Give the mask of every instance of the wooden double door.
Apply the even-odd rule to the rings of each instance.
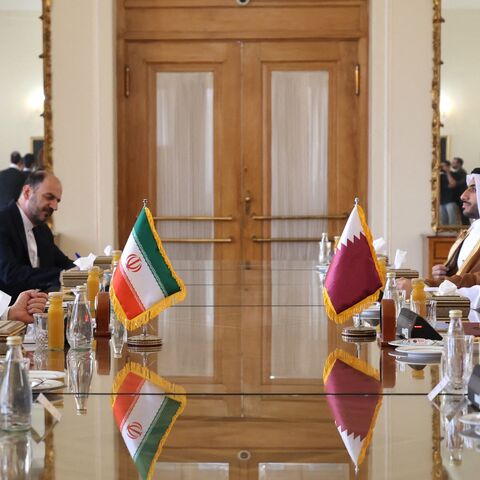
[[[189,33],[185,38],[159,38],[147,40],[127,31],[122,34],[119,58],[119,229],[120,245],[125,241],[145,197],[148,201],[168,253],[173,258],[204,258],[253,261],[274,258],[313,258],[318,250],[317,242],[324,230],[331,236],[339,234],[357,195],[366,208],[367,197],[367,151],[366,40],[357,33],[350,38],[306,38],[262,38],[262,32],[242,36],[242,29],[248,28],[232,15],[231,33],[219,39],[198,38],[206,35]],[[277,17],[292,15],[290,10],[276,9]]]

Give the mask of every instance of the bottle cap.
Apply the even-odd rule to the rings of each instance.
[[[387,278],[396,278],[396,273],[394,272],[387,272]]]
[[[63,299],[63,292],[49,292],[48,294],[48,298],[51,299],[55,298],[59,298]]]
[[[84,283],[83,285],[79,285],[75,287],[75,291],[78,292],[86,292],[87,288],[87,287]]]
[[[424,279],[422,278],[413,278],[411,281],[412,285],[421,284],[419,283],[424,283]]]
[[[449,318],[455,318],[460,317],[460,319],[463,315],[463,314],[462,310],[449,310]]]
[[[100,267],[95,265],[91,267],[88,271],[88,273],[98,273],[99,275],[100,271]]]
[[[8,336],[7,339],[7,346],[17,346],[22,344],[22,337],[20,336]]]

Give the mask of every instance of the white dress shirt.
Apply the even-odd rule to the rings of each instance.
[[[34,226],[32,223],[23,211],[21,207],[17,204],[19,210],[21,215],[26,235],[28,252],[31,265],[35,268],[39,266],[38,254],[37,245],[33,231]]]
[[[480,240],[480,219],[477,219],[471,224],[468,235],[463,242],[458,256],[457,263],[457,267],[460,268],[461,266],[469,256],[473,249]]]

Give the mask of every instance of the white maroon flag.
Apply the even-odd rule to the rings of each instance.
[[[186,290],[182,281],[176,274],[172,267],[164,250],[159,236],[155,228],[153,218],[148,208],[144,207],[140,213],[124,248],[110,286],[110,296],[116,315],[128,330],[133,330],[149,322],[150,318],[155,316],[168,307],[185,299],[186,295]]]
[[[326,360],[323,377],[325,393],[327,394],[327,400],[339,433],[350,456],[357,469],[364,459],[373,434],[373,431],[381,405],[381,384],[379,378],[379,372],[363,360],[354,357],[341,349],[336,349]]]
[[[365,219],[365,215],[361,207],[357,203],[351,212],[341,236],[335,253],[325,279],[324,286],[324,298],[325,306],[328,316],[337,323],[342,323],[351,318],[353,314],[361,312],[377,299],[379,292],[383,285],[383,280],[372,243],[372,236]]]
[[[142,479],[146,480],[152,478],[156,463],[171,429],[178,416],[183,412],[186,404],[186,396],[183,387],[172,384],[148,369],[134,362],[129,362],[117,375],[114,383],[112,407],[115,420],[128,450]]]

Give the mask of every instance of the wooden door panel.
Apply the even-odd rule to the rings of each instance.
[[[156,108],[156,75],[160,72],[212,72],[214,76],[214,145],[213,149],[214,173],[214,216],[224,217],[233,216],[233,222],[219,222],[215,224],[215,238],[231,238],[233,243],[226,245],[220,244],[215,247],[216,258],[238,258],[240,246],[240,221],[238,217],[240,180],[238,175],[240,159],[239,115],[240,75],[239,46],[232,42],[150,42],[146,43],[128,42],[126,50],[126,60],[129,70],[130,95],[124,102],[126,124],[124,132],[125,140],[125,153],[121,157],[122,176],[128,181],[119,186],[119,205],[123,214],[118,218],[121,244],[126,240],[143,198],[148,198],[152,213],[156,213]]]
[[[252,214],[270,216],[271,182],[271,73],[278,71],[325,71],[329,73],[328,152],[328,209],[317,214],[345,214],[350,211],[355,195],[366,199],[366,147],[366,127],[361,122],[360,114],[366,103],[366,97],[355,95],[355,67],[358,61],[358,42],[353,41],[335,42],[247,42],[243,50],[243,113],[242,124],[244,152],[243,158],[244,168],[243,197],[250,197],[249,210],[245,217],[243,235],[244,257],[252,260],[269,259],[270,243],[258,244],[252,243],[252,237],[270,238],[270,222],[251,221]],[[331,235],[340,234],[345,220],[330,220],[328,230]],[[295,168],[294,160],[291,168]]]

